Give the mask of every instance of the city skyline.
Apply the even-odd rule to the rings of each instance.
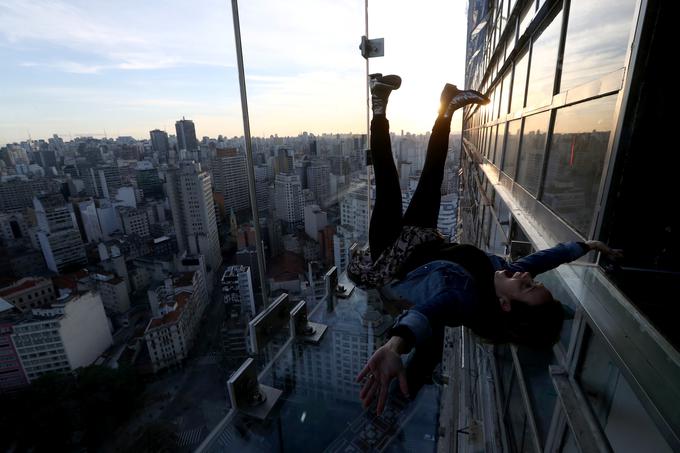
[[[0,143],[13,143],[36,137],[65,136],[121,136],[146,137],[151,129],[171,131],[176,118],[192,118],[198,126],[197,136],[242,136],[243,130],[234,50],[231,11],[228,3],[212,2],[197,7],[181,4],[106,5],[81,2],[20,2],[0,1],[0,55],[6,63],[0,82],[6,87],[0,98],[6,107],[0,115]],[[355,133],[365,132],[365,63],[357,47],[364,31],[364,2],[357,1],[285,3],[264,2],[240,4],[240,13],[252,132],[255,136],[284,135],[293,136],[303,131]],[[462,84],[466,24],[463,5],[433,2],[415,12],[404,2],[375,1],[369,5],[369,37],[385,37],[385,57],[370,60],[370,71],[401,74],[405,85],[391,101],[390,114],[394,130],[429,131],[436,110],[439,93],[445,82]],[[446,59],[435,53],[443,47],[451,50]],[[460,121],[454,120],[454,131],[459,129]]]

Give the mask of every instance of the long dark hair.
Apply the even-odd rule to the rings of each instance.
[[[500,303],[496,298],[495,307],[489,306],[495,301],[489,301],[476,319],[469,327],[485,341],[496,344],[509,343],[526,346],[536,349],[549,348],[559,340],[563,322],[565,317],[564,311],[560,302],[554,299],[539,305],[531,305],[518,301],[511,301],[511,310],[507,312],[500,309]]]

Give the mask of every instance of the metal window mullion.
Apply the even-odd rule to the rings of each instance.
[[[525,408],[526,417],[529,422],[529,426],[532,434],[532,438],[535,450],[539,452],[542,451],[541,443],[539,439],[538,430],[532,406],[526,384],[521,367],[521,365],[517,353],[517,347],[514,345],[510,345],[515,371],[517,376],[518,384],[522,397]]]
[[[614,452],[591,411],[588,403],[575,382],[561,366],[550,366],[550,375],[568,424],[578,446],[583,453],[609,453]]]
[[[247,99],[240,28],[237,0],[232,0],[232,11],[237,59],[244,132],[244,137],[246,152],[247,175],[250,201],[257,245],[256,250],[258,265],[258,272],[263,302],[263,307],[267,307],[268,303],[267,284],[265,277],[265,264],[261,234],[255,186],[255,180],[252,147]]]

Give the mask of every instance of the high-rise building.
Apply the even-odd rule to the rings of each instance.
[[[304,209],[304,216],[305,232],[309,238],[318,241],[319,237],[319,231],[326,227],[328,224],[327,213],[321,209],[318,205],[307,205]]]
[[[198,142],[193,121],[187,120],[183,117],[182,120],[178,120],[175,124],[178,150],[185,150],[189,152],[198,151]]]
[[[97,242],[103,239],[104,234],[100,225],[99,220],[96,203],[93,199],[89,198],[85,199],[73,199],[72,197],[71,201],[73,205],[74,213],[80,233],[84,243]]]
[[[676,171],[680,163],[677,154],[661,152],[676,147],[672,126],[678,96],[668,64],[667,46],[676,34],[676,16],[670,3],[657,0],[511,2],[471,0],[468,5],[468,36],[465,86],[486,93],[492,101],[487,105],[464,108],[459,241],[473,244],[487,251],[517,257],[567,241],[603,240],[627,254],[617,266],[605,255],[588,254],[578,262],[541,274],[539,278],[568,312],[559,339],[552,349],[539,351],[519,345],[489,346],[473,335],[454,330],[445,342],[444,360],[454,383],[450,394],[466,395],[450,413],[453,423],[439,440],[457,442],[458,452],[497,445],[492,451],[677,451],[680,447],[680,419],[677,415],[680,387],[678,304],[668,303],[680,290],[677,275],[679,233],[672,200],[677,190]],[[482,428],[478,438],[458,434],[474,424]]]
[[[164,131],[156,129],[151,131],[150,132],[150,137],[152,148],[154,152],[158,153],[158,156],[161,161],[167,161],[170,148],[168,134]]]
[[[34,178],[18,177],[8,178],[3,177],[0,181],[0,212],[12,212],[19,211],[32,206],[34,196],[42,194],[55,192],[59,190],[59,185],[55,181],[45,178]]]
[[[205,278],[201,270],[180,273],[173,278],[171,283],[164,284],[162,294],[157,309],[158,314],[151,319],[145,331],[144,336],[152,363],[154,372],[170,366],[182,363],[187,356],[193,344],[197,334],[200,321],[208,302]]]
[[[237,212],[249,209],[248,186],[245,153],[235,148],[228,149],[218,149],[215,156],[211,162],[211,170],[213,177],[213,181],[214,191],[220,194],[224,197],[224,208],[226,213],[231,211]]]
[[[341,225],[350,226],[355,233],[360,236],[366,236],[368,232],[368,197],[365,183],[361,182],[353,182],[349,190],[341,200],[340,204],[341,216]]]
[[[120,218],[120,224],[122,225],[124,234],[136,234],[143,238],[150,236],[150,225],[147,210],[142,208],[133,208],[124,206],[115,208]]]
[[[187,251],[193,255],[204,255],[210,273],[218,268],[221,262],[221,253],[210,176],[207,172],[201,170],[200,164],[192,162],[183,162],[179,168],[170,169],[167,173],[166,191],[168,196],[172,212],[175,231],[180,251]]]
[[[143,198],[146,200],[151,199],[162,199],[164,195],[162,182],[159,177],[158,171],[151,162],[145,161],[138,161],[135,170],[135,177],[137,184],[137,188],[142,191]]]
[[[234,265],[226,268],[221,280],[221,286],[225,304],[230,312],[234,313],[245,318],[254,316],[257,313],[250,268],[242,265]]]
[[[84,245],[79,231],[76,226],[76,222],[72,204],[66,202],[61,194],[51,194],[34,198],[34,207],[38,228],[38,239],[48,268],[54,272],[60,273],[68,268],[86,265],[87,261]]]
[[[328,207],[331,201],[330,190],[330,163],[319,161],[314,161],[306,168],[307,178],[307,185],[314,195],[317,203],[322,207]]]
[[[0,372],[0,394],[9,391],[15,390],[27,385],[29,382],[24,371],[20,358],[12,341],[12,337],[14,326],[24,318],[20,310],[0,297],[0,363],[2,363],[2,372]]]
[[[47,308],[34,309],[32,313],[13,326],[12,341],[20,359],[27,378],[31,381],[49,372],[69,372],[81,367],[92,364],[113,342],[108,322],[100,296],[96,293],[88,292],[82,294],[64,295]]]
[[[93,168],[89,168],[85,180],[85,184],[89,195],[104,198],[115,198],[118,189],[122,187],[122,182],[120,170],[117,166],[100,166]]]
[[[276,175],[275,181],[276,217],[284,222],[287,227],[291,229],[300,224],[304,221],[304,203],[302,193],[302,189],[299,177],[292,174],[280,173]]]

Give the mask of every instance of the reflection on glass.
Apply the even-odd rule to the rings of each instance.
[[[538,107],[550,103],[553,95],[554,83],[558,49],[561,27],[562,12],[560,11],[548,25],[534,41],[532,47],[531,64],[529,72],[529,79],[526,105],[530,107]]]
[[[524,101],[526,89],[526,83],[528,68],[528,51],[525,51],[523,55],[517,60],[515,64],[511,104],[510,112],[516,112],[524,107]]]
[[[503,78],[502,87],[502,95],[500,105],[500,109],[499,116],[501,117],[507,114],[509,105],[511,80],[512,73],[508,70]]]
[[[632,22],[635,11],[636,0],[602,0],[594,2],[587,0],[571,0],[564,54],[560,91],[564,91],[579,85],[596,79],[608,73],[616,70],[626,65],[625,59]],[[607,21],[602,21],[602,17],[606,17]],[[592,38],[597,35],[597,39]]]
[[[555,358],[551,350],[538,350],[519,347],[517,352],[529,396],[540,439],[544,444],[549,431],[555,404],[557,401],[557,394],[551,380],[549,373],[549,366],[557,363]]]
[[[496,149],[498,125],[490,127],[491,133],[489,147],[489,160],[493,162],[495,162]]]
[[[508,122],[508,129],[506,146],[502,169],[509,177],[514,178],[515,174],[518,151],[520,145],[521,119]]]
[[[494,91],[494,114],[492,118],[494,119],[494,120],[499,118],[501,110],[502,96],[502,84],[498,83],[495,88]]]
[[[510,32],[506,41],[506,42],[505,54],[506,60],[509,55],[514,49],[516,41],[516,28],[514,20],[513,20],[510,26],[512,28]]]
[[[506,132],[507,122],[502,124],[498,125],[498,133],[496,147],[496,152],[494,158],[494,164],[500,168],[501,159],[502,155]]]
[[[596,419],[614,451],[636,452],[641,451],[668,452],[672,451],[647,412],[616,365],[612,361],[608,347],[588,329],[584,341],[583,355],[576,373],[576,377]]]
[[[535,452],[534,444],[529,422],[523,402],[517,379],[514,379],[511,385],[507,410],[505,417],[505,423],[508,428],[507,432],[513,447],[510,451],[523,452]]]
[[[518,166],[517,182],[533,195],[537,195],[540,179],[550,117],[550,110],[539,114],[530,116],[525,118],[524,128]]]
[[[520,22],[519,37],[523,35],[527,29],[533,18],[535,10],[535,6],[534,2],[529,2],[525,7],[521,14],[520,18]]]
[[[595,205],[609,139],[612,127],[616,96],[606,97],[557,110],[554,129],[550,147],[542,201],[577,230],[582,233],[587,233]]]

